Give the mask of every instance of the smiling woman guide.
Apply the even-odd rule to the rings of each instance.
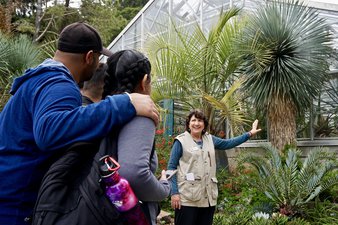
[[[212,225],[213,217],[218,194],[216,174],[216,169],[215,148],[222,150],[230,149],[239,145],[246,141],[252,136],[262,130],[257,128],[258,120],[255,120],[250,131],[240,136],[230,139],[222,139],[206,133],[206,129],[208,126],[208,120],[202,111],[198,110],[192,110],[186,120],[186,131],[176,137],[172,149],[170,159],[168,165],[169,170],[177,170],[177,174],[172,177],[171,182],[172,187],[171,198],[171,204],[175,211],[175,225]]]

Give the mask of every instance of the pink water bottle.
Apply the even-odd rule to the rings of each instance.
[[[129,225],[149,225],[148,221],[138,202],[138,200],[131,187],[130,186],[128,181],[119,175],[118,170],[120,166],[111,156],[105,156],[100,159],[101,164],[100,169],[102,179],[105,185],[105,193],[115,207],[120,211],[123,218],[124,224]]]

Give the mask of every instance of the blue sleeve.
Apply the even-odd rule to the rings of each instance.
[[[54,80],[49,80],[50,84],[46,84],[44,87],[37,90],[33,97],[32,111],[33,133],[36,143],[41,150],[56,150],[68,146],[73,143],[81,141],[88,141],[104,137],[114,126],[123,124],[132,119],[136,113],[134,106],[130,102],[128,95],[120,95],[110,96],[101,102],[90,105],[86,107],[81,107],[81,95],[75,83],[65,79],[56,79]]]
[[[168,164],[168,170],[176,170],[183,152],[181,143],[177,140],[175,140],[172,148],[170,158]],[[177,177],[175,173],[170,180],[171,186],[171,195],[178,194],[179,194],[177,182]]]
[[[247,132],[242,135],[229,139],[223,139],[216,137],[212,135],[212,139],[215,147],[215,149],[220,150],[225,150],[233,148],[247,141],[250,137],[249,132]]]

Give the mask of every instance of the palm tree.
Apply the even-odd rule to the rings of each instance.
[[[242,38],[239,42],[240,50],[240,54],[245,61],[243,69],[245,74],[243,88],[251,97],[258,109],[267,113],[268,121],[268,131],[271,143],[280,150],[287,144],[295,144],[296,138],[296,117],[298,113],[307,109],[319,92],[327,76],[328,65],[327,60],[331,51],[330,42],[330,35],[329,28],[324,19],[320,18],[316,10],[305,5],[297,0],[275,0],[271,1],[266,1],[265,5],[260,7],[254,14],[249,16],[249,22],[243,32]]]
[[[222,13],[217,24],[212,28],[208,34],[205,34],[200,26],[196,25],[194,29],[179,26],[175,24],[171,24],[173,29],[149,41],[149,48],[148,50],[156,76],[154,84],[153,98],[157,101],[164,99],[174,99],[175,103],[179,104],[184,112],[188,111],[193,108],[201,108],[205,113],[209,119],[211,130],[217,130],[216,126],[220,125],[222,120],[227,119],[234,127],[238,128],[240,126],[234,126],[244,121],[243,116],[239,109],[242,108],[238,100],[233,100],[238,92],[235,91],[239,86],[234,76],[234,74],[240,63],[233,55],[233,44],[239,34],[241,26],[236,19],[240,10],[234,8]],[[218,112],[221,112],[218,117],[221,121],[215,119]]]

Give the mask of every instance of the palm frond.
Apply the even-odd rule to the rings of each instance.
[[[214,109],[220,112],[218,118],[219,118],[221,122],[227,119],[229,124],[232,126],[232,130],[236,130],[242,124],[249,121],[245,119],[245,117],[244,112],[238,109],[244,108],[243,107],[240,100],[240,96],[236,92],[239,88],[241,84],[241,80],[236,80],[233,84],[228,90],[223,97],[219,100],[208,94],[202,92],[201,95],[209,104],[213,106]],[[241,132],[243,131],[238,131]]]
[[[232,77],[235,77],[235,72],[239,64],[239,59],[233,56],[233,44],[239,33],[241,26],[234,18],[238,15],[240,9],[230,9],[222,14],[216,26],[212,28],[208,34],[205,34],[202,29],[197,23],[187,28],[179,24],[170,23],[171,30],[150,39],[149,44],[147,48],[156,76],[153,83],[153,99],[160,100],[165,98],[169,98],[173,99],[183,107],[187,107],[200,108],[205,111],[211,122],[215,121],[214,117],[216,110],[215,106],[220,104],[226,106],[224,102],[213,104],[210,103],[220,101],[226,94],[233,83]],[[228,98],[227,108],[234,107],[231,112],[235,112],[239,115],[242,108],[237,102],[237,98]],[[239,122],[244,118],[239,117],[232,118],[228,118]],[[209,103],[203,96],[211,96]]]

